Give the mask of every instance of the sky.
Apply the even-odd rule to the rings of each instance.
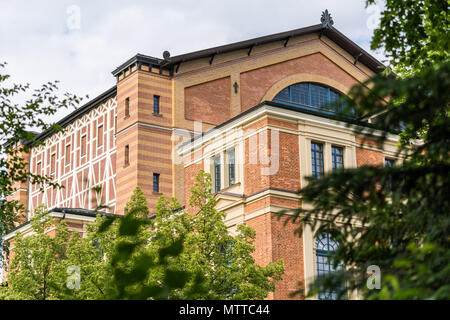
[[[110,72],[137,53],[161,58],[164,50],[169,50],[172,56],[234,42],[308,26],[320,23],[321,12],[327,9],[331,14],[336,28],[382,62],[386,59],[381,52],[370,51],[370,42],[380,9],[380,4],[365,9],[365,0],[257,0],[223,1],[209,0],[119,1],[115,0],[67,1],[63,0],[45,1],[0,0],[0,62],[8,62],[6,71],[14,83],[29,83],[35,88],[48,81],[60,80],[59,87],[61,91],[94,98],[115,84],[115,79]],[[62,110],[50,119],[56,121],[68,114],[71,110]]]

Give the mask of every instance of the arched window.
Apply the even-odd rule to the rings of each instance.
[[[285,88],[277,94],[273,100],[274,101],[296,106],[303,108],[314,110],[319,110],[327,112],[339,112],[343,109],[341,105],[336,106],[334,103],[342,94],[329,87],[320,84],[308,82],[303,82],[294,84]]]
[[[328,233],[321,233],[316,240],[316,256],[317,276],[324,275],[330,273],[335,272],[332,262],[330,258],[330,254],[337,249],[338,245],[337,241],[335,241],[332,235]],[[327,292],[319,292],[318,298],[322,300],[337,300],[337,293],[335,292],[325,291]]]

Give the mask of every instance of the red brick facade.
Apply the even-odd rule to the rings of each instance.
[[[185,89],[185,117],[189,120],[201,121],[209,124],[218,125],[230,118],[230,90],[231,92],[230,77],[219,79],[190,87]]]

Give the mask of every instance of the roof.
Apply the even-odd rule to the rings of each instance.
[[[150,66],[154,66],[159,68],[161,63],[163,60],[158,58],[141,54],[140,55],[139,53],[134,56],[122,64],[113,71],[112,72],[113,75],[116,76],[129,68],[133,65],[138,64],[142,64]]]
[[[208,57],[212,60],[215,55],[242,49],[248,49],[249,55],[253,47],[259,45],[277,41],[284,41],[286,46],[290,38],[309,34],[318,33],[320,38],[324,35],[351,54],[354,58],[354,64],[358,61],[362,63],[375,73],[379,73],[386,68],[383,64],[347,37],[333,26],[333,21],[330,14],[325,10],[322,15],[320,24],[264,36],[202,50],[179,55],[171,57],[168,51],[163,51],[163,59],[153,57],[140,54],[136,55],[114,70],[112,74],[116,76],[134,66],[147,65],[151,65],[163,69],[169,70],[172,76],[175,67],[178,67],[181,63],[189,61]]]
[[[113,214],[100,211],[91,210],[79,208],[58,207],[50,210],[49,213],[55,212],[62,213],[72,214],[89,217],[95,217],[98,215],[110,217],[121,217],[121,215]]]
[[[321,24],[317,24],[312,26],[293,30],[274,34],[256,38],[207,49],[193,52],[172,57],[166,51],[166,59],[162,62],[161,66],[173,66],[183,62],[212,56],[218,54],[225,53],[246,48],[250,49],[254,46],[272,42],[284,40],[287,41],[292,37],[315,33],[326,36],[348,52],[355,58],[355,62],[359,61],[365,65],[375,73],[379,73],[385,69],[385,66],[379,61],[335,28],[331,26],[325,27]]]
[[[56,123],[58,126],[64,127],[68,125],[85,114],[86,113],[95,108],[100,104],[106,101],[112,97],[116,95],[117,89],[118,87],[114,86],[107,90],[98,96],[88,102],[65,117]],[[43,140],[55,133],[54,130],[49,129],[37,135],[34,139],[42,141]]]
[[[97,217],[97,215],[111,217],[121,217],[121,215],[107,213],[100,211],[91,210],[79,208],[75,208],[57,207],[59,208],[54,208],[48,211],[49,214],[54,213],[72,214],[87,217]],[[10,230],[6,236],[29,224],[30,224],[30,219],[22,224]]]

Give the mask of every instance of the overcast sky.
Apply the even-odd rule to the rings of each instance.
[[[89,94],[91,99],[113,86],[116,80],[110,72],[137,53],[161,57],[164,50],[169,50],[172,56],[206,48],[303,27],[320,23],[321,12],[327,8],[331,14],[336,28],[380,60],[385,60],[381,52],[371,52],[369,46],[378,7],[365,8],[365,0],[236,0],[219,1],[213,0],[115,1],[67,1],[63,0],[43,1],[0,0],[0,61],[8,62],[7,70],[15,82],[31,83],[33,87],[52,80],[59,80],[61,90],[80,95]],[[56,116],[55,121],[67,114],[66,109]]]

